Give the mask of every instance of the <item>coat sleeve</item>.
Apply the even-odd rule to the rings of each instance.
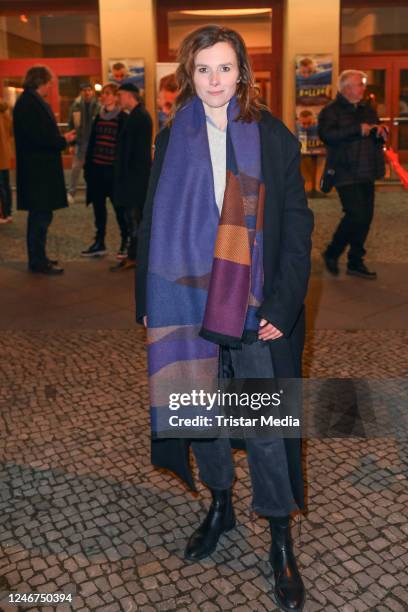
[[[318,131],[320,139],[327,145],[336,145],[344,141],[353,140],[357,137],[361,136],[361,124],[357,121],[347,126],[340,127],[336,112],[333,107],[329,105],[320,112],[318,119]]]
[[[167,146],[170,130],[165,127],[157,136],[155,142],[155,151],[145,203],[143,209],[143,213],[142,220],[139,226],[138,235],[137,263],[136,274],[135,296],[136,300],[136,321],[143,325],[143,317],[147,314],[146,303],[146,295],[147,275],[149,252],[149,247],[152,221],[154,197],[161,171]]]
[[[307,201],[304,189],[304,183],[300,170],[300,146],[291,134],[286,154],[283,190],[283,207],[281,219],[280,244],[278,265],[272,286],[272,290],[256,313],[259,318],[265,318],[281,331],[286,337],[290,335],[302,310],[304,298],[306,294],[311,265],[310,257],[311,251],[311,235],[313,228],[313,213],[308,207]]]
[[[131,138],[129,138],[128,149],[125,153],[125,159],[124,161],[127,165],[127,170],[125,174],[128,178],[126,188],[126,198],[129,204],[135,207],[141,216],[146,197],[151,161],[152,139],[152,121],[149,114],[145,113],[132,122]]]
[[[89,173],[89,169],[91,164],[92,157],[96,139],[96,123],[98,119],[99,115],[97,115],[93,121],[91,128],[90,135],[85,156],[84,171],[84,177],[87,182]]]

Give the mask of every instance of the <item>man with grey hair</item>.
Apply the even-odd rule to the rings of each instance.
[[[46,253],[47,232],[52,220],[54,210],[67,206],[67,201],[61,154],[62,150],[76,138],[74,129],[61,137],[52,109],[46,101],[52,86],[53,75],[47,67],[39,65],[29,69],[23,82],[24,90],[14,106],[14,128],[16,152],[17,209],[28,211],[27,234],[28,265],[31,272],[52,275],[62,274],[64,269],[57,267],[57,262],[49,259]]]
[[[374,208],[375,180],[381,178],[385,173],[384,158],[382,148],[387,135],[387,129],[379,123],[378,115],[370,102],[363,100],[367,83],[367,77],[365,73],[355,70],[345,70],[339,75],[338,85],[339,91],[334,101],[330,102],[320,113],[318,124],[319,136],[326,146],[327,152],[327,167],[334,169],[334,184],[341,200],[344,215],[334,234],[330,243],[322,254],[327,270],[334,275],[339,275],[338,259],[348,246],[347,274],[367,279],[375,279],[378,275],[366,267],[364,260],[366,252],[364,246],[373,216]]]

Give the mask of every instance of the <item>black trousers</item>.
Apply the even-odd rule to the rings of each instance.
[[[247,455],[253,494],[252,509],[259,514],[265,516],[285,516],[297,509],[290,481],[285,445],[282,438],[263,439],[246,438]],[[232,486],[234,478],[234,469],[230,442],[228,438],[194,440],[191,445],[198,467],[201,481],[211,489],[226,489]],[[220,346],[220,363],[219,368],[220,378],[273,378],[274,374],[273,366],[268,344],[262,340],[249,345],[243,345],[242,349],[231,349]]]
[[[106,199],[109,198],[112,203],[121,236],[121,240],[125,242],[128,236],[128,231],[124,208],[115,206],[113,195],[114,189],[114,180],[113,167],[94,164],[92,171],[93,190],[92,188],[93,200],[94,219],[96,231],[96,240],[103,242],[105,240],[107,220],[107,216]]]
[[[127,223],[128,231],[128,239],[127,258],[133,261],[136,261],[137,249],[137,241],[138,229],[140,218],[140,213],[138,209],[134,208],[125,208],[125,215]]]
[[[4,218],[11,216],[12,208],[12,196],[10,184],[10,173],[8,169],[0,170],[0,199],[1,213]]]
[[[48,263],[46,252],[46,244],[48,229],[52,221],[53,215],[52,211],[28,211],[27,228],[27,246],[29,265],[30,269],[36,269],[45,267]]]
[[[372,220],[374,211],[374,205],[375,187],[374,182],[363,182],[337,187],[337,189],[341,202],[344,214],[334,234],[331,242],[327,249],[327,255],[336,259],[341,255],[349,244],[348,259],[348,264],[352,267],[361,263],[366,253],[364,246]]]

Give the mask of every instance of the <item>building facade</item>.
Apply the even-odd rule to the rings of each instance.
[[[157,93],[157,63],[174,62],[177,44],[187,32],[206,23],[221,23],[239,30],[245,39],[251,55],[261,95],[276,115],[280,116],[291,129],[295,130],[295,60],[297,56],[321,54],[332,58],[334,93],[337,74],[343,68],[355,68],[367,71],[369,88],[381,116],[390,125],[392,146],[408,160],[408,8],[406,0],[268,0],[249,2],[241,0],[132,0],[0,0],[0,95],[12,104],[21,89],[22,78],[27,68],[35,63],[46,63],[57,74],[50,102],[60,124],[66,123],[69,106],[78,93],[80,83],[87,79],[96,85],[112,77],[112,63],[123,62],[142,75],[147,107],[155,116]]]

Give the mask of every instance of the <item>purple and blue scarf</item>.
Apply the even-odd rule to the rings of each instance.
[[[197,388],[198,381],[212,381],[217,379],[219,344],[237,348],[250,337],[256,338],[259,325],[256,312],[262,301],[263,275],[263,223],[264,189],[261,173],[261,150],[258,123],[235,121],[240,109],[234,97],[228,107],[226,184],[221,217],[216,202],[204,107],[200,99],[195,97],[177,113],[171,128],[168,146],[154,200],[147,282],[148,362],[153,430],[157,429],[156,409],[168,405],[168,391],[180,380]]]

